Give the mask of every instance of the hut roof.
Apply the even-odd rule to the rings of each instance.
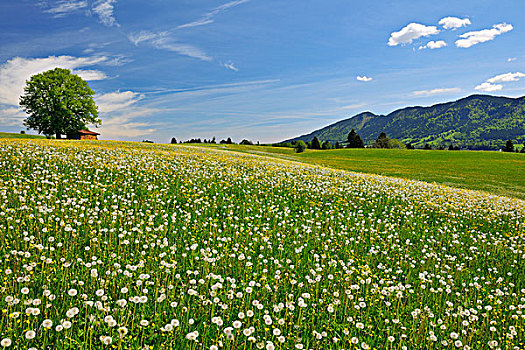
[[[92,131],[86,130],[79,130],[78,132],[79,134],[88,135],[99,135],[101,134]]]

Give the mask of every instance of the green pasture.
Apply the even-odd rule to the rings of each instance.
[[[12,133],[0,132],[0,139],[45,139],[46,137],[42,135],[20,134],[22,133]]]
[[[436,183],[461,188],[484,191],[499,195],[525,199],[525,154],[506,153],[490,151],[444,151],[373,149],[307,150],[303,153],[296,154],[293,149],[289,148],[262,146],[226,145],[198,145],[233,151],[293,160],[338,169],[397,177]]]

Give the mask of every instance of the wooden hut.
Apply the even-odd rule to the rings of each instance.
[[[86,130],[79,130],[79,131],[67,135],[68,140],[69,139],[80,140],[98,140],[97,136],[101,134],[92,131]]]

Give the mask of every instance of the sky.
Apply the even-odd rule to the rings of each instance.
[[[382,114],[407,106],[425,106],[458,99],[476,93],[513,97],[525,96],[525,1],[509,0],[447,0],[437,1],[413,0],[148,0],[0,0],[0,131],[21,132],[26,115],[17,104],[25,83],[32,75],[57,67],[70,69],[87,81],[94,92],[103,125],[91,129],[101,133],[100,139],[168,142],[172,139],[209,138],[274,142],[301,135],[364,111]]]

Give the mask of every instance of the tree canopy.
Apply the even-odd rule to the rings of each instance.
[[[333,147],[329,141],[324,141],[322,144],[321,149],[326,150],[332,149]]]
[[[314,137],[311,143],[311,148],[313,149],[317,149],[317,150],[321,149],[321,144],[318,138],[316,137]]]
[[[296,153],[300,153],[304,152],[304,151],[307,147],[307,146],[304,141],[300,140],[296,142],[295,147],[295,151]]]
[[[374,143],[373,146],[375,148],[390,148],[389,145],[389,140],[390,140],[387,136],[385,132],[381,132],[381,133]]]
[[[20,98],[19,104],[29,116],[24,122],[25,126],[46,135],[56,135],[58,139],[63,134],[69,134],[85,128],[89,124],[100,125],[101,121],[98,117],[98,108],[93,99],[94,92],[84,80],[67,69],[55,68],[55,69],[34,75],[26,82],[24,93]]]
[[[347,148],[364,148],[364,143],[360,136],[356,133],[354,129],[352,129],[349,133],[347,137]]]
[[[514,145],[512,141],[513,140],[507,140],[505,145],[502,150],[505,152],[514,152]]]

